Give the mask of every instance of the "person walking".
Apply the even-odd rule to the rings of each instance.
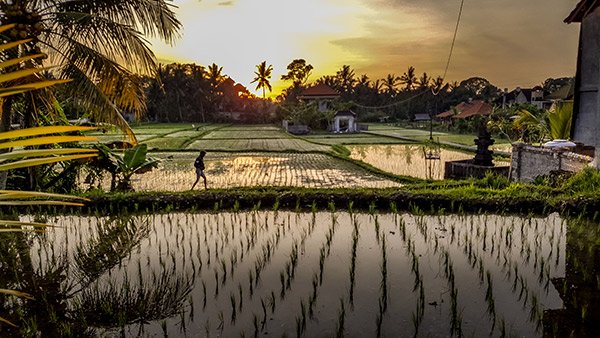
[[[204,185],[205,189],[209,189],[207,187],[207,181],[206,177],[204,173],[205,167],[204,161],[204,157],[207,153],[205,151],[201,151],[199,155],[196,159],[194,165],[196,172],[196,180],[190,190],[193,190],[196,185],[199,181],[202,176],[204,183]]]

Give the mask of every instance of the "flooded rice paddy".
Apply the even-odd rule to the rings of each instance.
[[[76,336],[83,333],[134,336],[215,336],[232,337],[283,336],[326,337],[337,336],[362,337],[503,336],[530,337],[543,336],[546,326],[556,328],[564,322],[548,322],[544,311],[563,308],[563,302],[555,286],[558,277],[569,277],[565,262],[575,270],[581,268],[576,252],[593,257],[597,233],[577,236],[579,228],[555,215],[541,218],[488,215],[466,216],[451,215],[441,216],[339,212],[333,211],[305,213],[266,211],[207,213],[183,213],[113,217],[86,217],[66,216],[48,220],[59,226],[41,234],[18,234],[2,240],[3,254],[3,284],[18,289],[32,288],[29,281],[40,287],[31,289],[39,301],[5,302],[3,315],[22,324],[21,329],[39,329],[58,334],[66,330]],[[17,259],[11,248],[19,247],[19,239],[28,245],[20,254],[28,259]],[[600,275],[592,269],[587,278],[593,281]],[[26,274],[21,283],[12,280]],[[571,253],[569,246],[575,243],[577,248]]]
[[[242,154],[220,153],[209,153],[206,158],[206,174],[209,188],[225,188],[251,186],[288,186],[322,188],[345,187],[393,187],[400,185],[397,183],[375,175],[353,164],[322,154],[306,154],[252,153]],[[151,156],[161,159],[160,168],[133,177],[132,183],[135,191],[182,191],[189,190],[196,178],[193,162],[198,153],[153,153]],[[107,176],[102,186],[107,190],[111,187]]]
[[[351,158],[363,161],[387,172],[402,175],[422,178],[439,180],[444,178],[444,162],[449,161],[465,160],[474,158],[474,154],[453,150],[443,149],[433,150],[423,145],[415,144],[408,144],[406,145],[375,145],[347,146],[351,151]],[[432,159],[426,154],[439,154],[439,157]],[[508,162],[494,162],[498,165],[508,165]]]

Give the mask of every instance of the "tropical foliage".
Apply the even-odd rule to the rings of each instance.
[[[256,76],[251,83],[257,83],[256,90],[262,89],[263,93],[263,100],[265,97],[265,89],[268,89],[271,93],[272,87],[270,81],[272,74],[273,69],[272,65],[267,66],[265,61],[264,61],[256,66],[257,70],[255,72]]]
[[[156,73],[156,60],[148,45],[146,36],[157,36],[168,42],[174,40],[181,25],[175,17],[172,7],[167,0],[93,1],[48,0],[32,1],[18,0],[8,1],[2,0],[0,4],[0,10],[3,14],[0,18],[2,24],[17,24],[1,36],[10,43],[30,37],[27,41],[9,53],[12,58],[19,58],[44,52],[50,56],[50,62],[59,66],[53,74],[60,79],[73,79],[72,83],[66,88],[67,94],[99,121],[106,121],[116,124],[128,133],[129,138],[136,140],[121,112],[143,113],[145,107],[144,92],[136,73],[152,75]],[[29,108],[36,107],[37,102],[43,102],[48,111],[55,111],[57,106],[55,98],[48,92],[38,92],[36,102],[29,101]],[[3,122],[9,124],[15,110],[12,100],[6,100],[3,107]],[[18,69],[45,64],[42,58],[12,65]],[[25,122],[31,125],[37,120],[36,109],[26,109]]]

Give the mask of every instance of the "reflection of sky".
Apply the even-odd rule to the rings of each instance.
[[[457,291],[457,302],[464,336],[500,335],[502,322],[508,336],[530,337],[539,336],[536,325],[544,310],[561,308],[562,303],[549,278],[565,275],[566,224],[556,213],[544,218],[486,215],[449,215],[421,216],[336,212],[299,213],[282,211],[232,212],[221,211],[208,213],[171,213],[134,216],[125,231],[136,232],[132,225],[147,224],[148,231],[112,271],[99,279],[101,288],[109,283],[118,286],[128,277],[130,287],[135,288],[141,283],[154,287],[161,278],[180,275],[194,278],[194,287],[184,302],[183,313],[164,320],[171,335],[183,335],[182,320],[189,334],[209,332],[208,336],[236,337],[241,332],[253,332],[253,317],[262,321],[264,303],[268,311],[264,331],[275,337],[294,335],[296,319],[301,315],[301,301],[305,308],[313,291],[312,280],[319,275],[320,254],[324,254],[322,282],[316,284],[315,320],[307,320],[306,337],[323,337],[335,332],[341,300],[346,304],[345,333],[350,336],[374,337],[382,292],[382,238],[385,238],[388,295],[387,312],[383,318],[382,335],[393,337],[414,333],[412,318],[420,300],[414,282],[424,288],[425,308],[419,336],[448,336],[450,331],[451,299],[447,274],[452,273]],[[57,227],[31,239],[31,255],[34,267],[56,256],[62,262],[62,255],[73,265],[78,252],[76,247],[98,238],[97,223],[111,224],[103,217],[61,216],[54,220]],[[281,288],[281,274],[287,279],[293,247],[298,248],[297,262],[289,287]],[[144,329],[144,336],[162,336],[162,319],[149,322]],[[353,235],[356,230],[354,275],[351,279]],[[138,334],[140,328],[137,324],[125,328],[127,336]],[[349,305],[350,280],[354,281],[353,306]],[[492,299],[495,317],[488,312],[490,302],[486,299]],[[236,311],[236,319],[232,320],[232,297]],[[260,272],[260,281],[255,280],[257,268]],[[103,238],[103,242],[110,243],[111,238]],[[274,311],[270,305],[270,298],[274,301]],[[113,247],[106,244],[98,250]]]
[[[311,81],[325,74],[332,74],[344,64],[352,65],[358,74],[366,73],[372,78],[382,78],[391,73],[401,75],[410,65],[415,66],[419,74],[425,71],[434,76],[442,74],[455,25],[460,0],[304,0],[300,2],[289,0],[175,0],[178,17],[184,25],[181,39],[172,48],[152,38],[153,48],[161,60],[174,60],[208,65],[214,62],[224,67],[224,73],[251,89],[256,64],[265,60],[274,67],[273,81],[276,93],[283,85],[279,79],[293,59],[304,58],[315,67]],[[549,77],[572,76],[575,70],[578,26],[564,24],[563,20],[574,7],[578,0],[538,0],[516,1],[478,0],[465,2],[463,17],[448,80],[457,81],[473,76],[482,76],[500,87],[533,86]]]
[[[368,146],[347,146],[351,151],[351,157],[357,159],[361,160],[385,171],[400,175],[424,178],[443,179],[444,173],[444,161],[464,160],[473,158],[474,154],[444,149],[440,149],[440,160],[434,160],[425,159],[423,145],[370,145]]]

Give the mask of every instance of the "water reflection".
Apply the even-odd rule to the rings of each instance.
[[[323,154],[303,154],[257,153],[241,154],[209,153],[206,158],[206,172],[209,188],[225,188],[251,186],[287,186],[320,188],[341,187],[398,187],[399,183],[374,175],[368,171],[348,163]],[[143,174],[134,176],[132,180],[132,186],[137,191],[188,191],[195,180],[195,172],[193,168],[193,161],[197,154],[185,153],[157,153],[152,155],[162,160],[159,168]],[[107,178],[102,185],[105,190],[110,189],[110,183]]]
[[[351,151],[351,157],[355,159],[361,160],[385,171],[400,175],[439,180],[444,178],[444,162],[449,161],[472,159],[474,154],[451,150],[443,149],[439,149],[439,156],[434,158],[426,155],[432,151],[427,146],[413,144],[415,145],[377,145],[355,146],[347,146]]]
[[[566,235],[566,269],[564,277],[552,278],[552,283],[560,295],[564,303],[564,308],[548,310],[544,312],[544,337],[600,337],[600,225],[584,220],[569,220]]]
[[[42,234],[2,238],[0,271],[3,285],[21,290],[34,290],[36,301],[17,301],[2,297],[2,315],[20,323],[20,329],[2,328],[2,333],[15,333],[24,328],[34,330],[53,326],[51,333],[74,332],[78,335],[123,334],[134,336],[156,336],[166,334],[178,336],[254,336],[258,335],[319,337],[343,334],[350,336],[540,336],[546,332],[550,309],[585,309],[585,323],[594,323],[598,315],[597,261],[598,233],[565,221],[556,215],[540,218],[487,215],[467,216],[424,216],[416,209],[414,214],[358,214],[350,212],[317,212],[311,213],[267,212],[142,215],[117,220],[104,217],[61,217],[52,221],[61,226]],[[558,276],[566,276],[569,285],[578,286],[570,294],[554,289]],[[580,332],[593,332],[574,321]]]
[[[70,218],[66,229],[36,234],[0,234],[0,286],[31,293],[32,299],[15,299],[11,296],[0,295],[1,316],[19,325],[15,327],[4,325],[0,329],[3,336],[84,337],[97,337],[107,330],[122,329],[127,325],[159,320],[180,313],[194,282],[192,277],[173,267],[164,266],[160,269],[143,269],[140,260],[136,265],[128,258],[150,234],[149,228],[150,224],[147,217],[94,218]]]

